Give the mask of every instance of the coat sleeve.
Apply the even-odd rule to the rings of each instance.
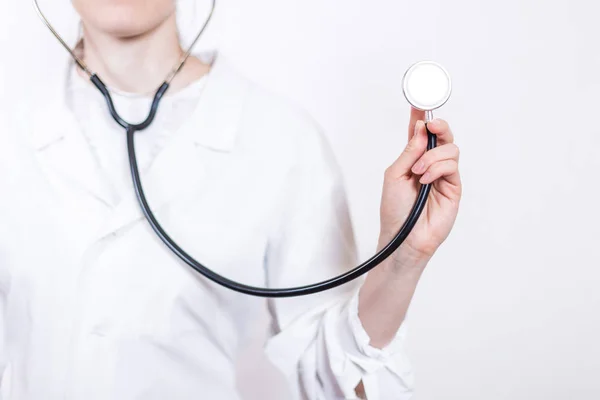
[[[412,394],[412,372],[404,348],[406,324],[402,325],[392,343],[384,349],[377,349],[369,345],[370,340],[358,317],[358,295],[363,279],[328,292],[301,298],[269,300],[269,310],[273,320],[272,335],[266,345],[267,356],[287,378],[294,393],[302,400],[331,399],[355,399],[355,387],[362,381],[368,400],[409,399]],[[339,168],[329,147],[319,129],[310,123],[298,147],[296,161],[288,172],[282,202],[281,220],[273,231],[266,262],[268,281],[270,287],[288,287],[323,281],[357,266],[356,248],[345,193]]]

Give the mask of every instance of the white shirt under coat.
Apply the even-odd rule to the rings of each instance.
[[[0,131],[0,296],[2,400],[27,400],[240,399],[236,389],[235,362],[262,310],[267,306],[272,318],[272,334],[265,347],[269,359],[284,373],[297,399],[352,399],[356,385],[362,380],[369,400],[410,399],[412,391],[412,373],[404,349],[404,324],[392,344],[382,351],[369,346],[369,339],[357,315],[359,281],[337,290],[302,298],[266,300],[245,296],[219,287],[190,270],[161,243],[141,214],[128,177],[125,150],[125,132],[111,120],[101,95],[90,85],[72,87],[72,63],[48,96],[32,96],[26,112],[5,112]],[[152,208],[166,231],[193,257],[223,275],[246,284],[273,287],[288,287],[317,282],[346,271],[357,264],[355,245],[339,168],[318,127],[305,113],[261,89],[238,73],[222,54],[208,53],[198,56],[215,60],[209,74],[179,93],[167,94],[155,124],[138,143],[143,183]],[[107,154],[114,143],[114,158]],[[81,119],[87,113],[92,125]]]

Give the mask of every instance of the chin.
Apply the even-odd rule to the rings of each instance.
[[[109,35],[121,38],[130,38],[139,36],[151,31],[160,25],[175,12],[174,1],[156,0],[145,1],[135,0],[74,0],[73,2],[84,24]]]
[[[148,32],[160,24],[161,21],[148,20],[148,19],[143,20],[136,16],[135,12],[128,10],[121,10],[119,11],[111,12],[103,18],[97,18],[93,23],[94,27],[112,36],[123,38],[136,37]]]

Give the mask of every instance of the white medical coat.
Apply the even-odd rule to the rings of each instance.
[[[357,314],[359,282],[331,292],[295,299],[263,300],[228,291],[202,278],[180,262],[155,236],[140,211],[132,190],[117,206],[111,205],[93,156],[65,102],[63,82],[58,78],[44,95],[33,93],[22,109],[4,113],[0,131],[0,299],[2,392],[5,400],[30,400],[237,399],[234,362],[263,306],[267,306],[272,318],[272,335],[266,345],[267,355],[288,379],[295,396],[304,399],[354,398],[354,387],[363,380],[369,399],[408,399],[412,391],[412,373],[404,352],[404,326],[390,346],[382,350],[372,348]],[[142,178],[151,207],[166,230],[192,256],[225,276],[253,286],[286,287],[316,282],[341,273],[356,264],[356,252],[340,172],[320,131],[307,115],[241,76],[222,55],[217,55],[196,112],[156,158]]]

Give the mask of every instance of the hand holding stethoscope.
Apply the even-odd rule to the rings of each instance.
[[[400,157],[386,170],[381,205],[381,226],[380,243],[385,244],[393,238],[408,214],[421,185],[431,185],[429,197],[420,217],[398,252],[397,256],[403,256],[413,260],[428,260],[450,233],[457,215],[462,191],[462,185],[458,169],[459,149],[454,143],[454,136],[447,122],[440,119],[433,119],[432,110],[439,108],[448,100],[452,90],[450,76],[442,66],[430,61],[424,61],[415,64],[408,69],[403,79],[403,90],[406,98],[412,106],[408,134],[408,142]],[[430,133],[437,139],[437,147],[427,150]]]
[[[413,229],[398,251],[408,258],[429,259],[450,233],[457,215],[462,189],[461,178],[458,170],[459,150],[454,143],[454,136],[447,122],[440,119],[431,120],[426,127],[438,138],[438,147],[427,152],[428,135],[424,122],[425,112],[412,108],[408,134],[408,143],[398,159],[386,170],[381,205],[381,232],[380,242],[385,245],[398,231],[409,212],[417,195],[420,184],[432,184],[428,201],[419,219]]]

